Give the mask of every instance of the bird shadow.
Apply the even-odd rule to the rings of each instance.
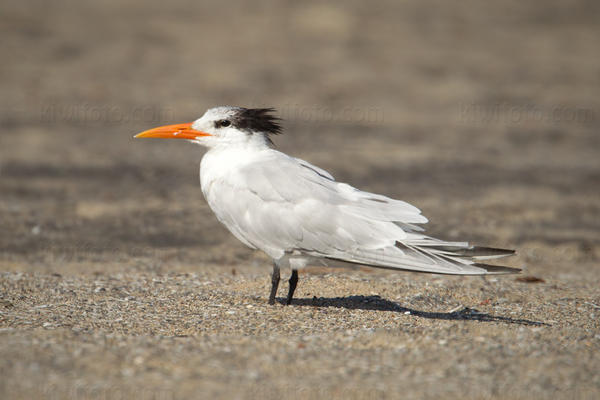
[[[446,312],[435,312],[423,311],[402,306],[398,303],[387,300],[378,296],[348,296],[350,297],[316,298],[318,297],[293,299],[291,305],[302,306],[346,308],[344,309],[396,312],[428,319],[445,320],[467,320],[483,322],[497,322],[501,323],[534,326],[552,326],[543,322],[524,319],[518,319],[504,316],[494,315],[478,311],[478,310],[466,307],[454,311]]]

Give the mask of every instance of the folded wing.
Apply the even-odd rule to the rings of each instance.
[[[359,190],[347,184],[338,182],[327,172],[309,163],[273,150],[271,155],[234,171],[215,188],[214,196],[224,200],[216,214],[235,236],[251,247],[263,250],[274,259],[279,259],[287,253],[299,253],[337,263],[356,263],[375,267],[447,274],[481,274],[518,272],[513,268],[492,266],[481,263],[482,260],[510,255],[512,251],[471,246],[467,243],[442,241],[422,234],[423,229],[417,225],[428,222],[419,209],[407,203],[384,196]]]

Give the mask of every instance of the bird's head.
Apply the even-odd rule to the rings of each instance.
[[[240,145],[251,145],[262,146],[272,144],[269,136],[281,133],[280,119],[272,114],[276,111],[272,108],[247,108],[223,106],[208,109],[205,114],[194,122],[162,126],[145,131],[135,136],[137,138],[155,138],[186,139],[201,145],[209,147]]]

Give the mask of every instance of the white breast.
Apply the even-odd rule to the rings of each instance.
[[[205,154],[200,165],[200,181],[203,194],[207,202],[219,221],[225,225],[233,235],[246,245],[254,249],[267,250],[257,246],[249,236],[244,222],[246,212],[249,207],[248,202],[252,200],[247,197],[249,193],[246,182],[240,177],[238,172],[250,165],[268,156],[269,149],[254,149],[245,147],[235,148],[228,147],[224,149],[214,148]]]

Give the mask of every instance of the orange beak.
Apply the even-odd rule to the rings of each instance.
[[[210,134],[196,130],[191,127],[193,123],[184,123],[178,124],[157,127],[143,132],[136,135],[135,138],[155,138],[178,139],[184,139],[193,140],[200,136],[211,136]]]

